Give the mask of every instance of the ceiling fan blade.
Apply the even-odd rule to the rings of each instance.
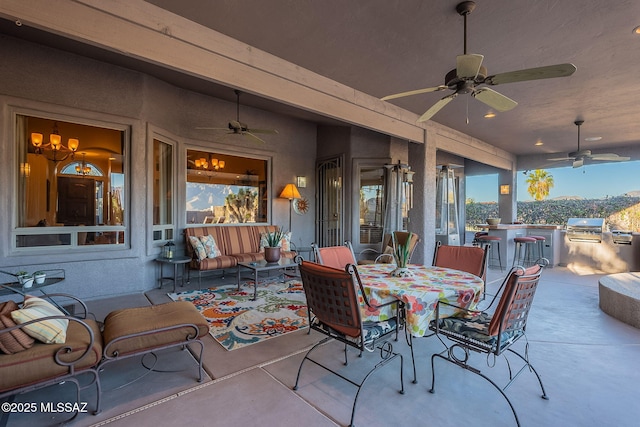
[[[575,158],[573,157],[564,157],[560,158],[550,158],[546,160],[553,161],[562,161],[575,160]]]
[[[582,159],[578,159],[574,160],[573,164],[573,168],[578,168],[584,165],[584,159],[580,158]]]
[[[274,129],[256,129],[250,128],[252,129],[247,129],[247,132],[265,134],[278,134],[278,131]]]
[[[466,55],[460,55],[456,57],[457,63],[457,77],[461,79],[470,78],[475,79],[479,71],[483,61],[484,56],[477,54],[470,54]]]
[[[458,93],[454,93],[441,99],[437,102],[422,115],[417,121],[420,122],[424,122],[428,120],[432,117],[446,105],[456,97]]]
[[[571,76],[577,69],[573,64],[567,63],[533,68],[503,73],[489,76],[485,79],[484,83],[491,85],[496,85],[517,82],[553,78]]]
[[[201,130],[228,130],[228,127],[221,128],[217,127],[197,127],[194,129]]]
[[[431,92],[440,91],[446,89],[448,89],[448,87],[444,85],[433,87],[421,89],[400,93],[386,96],[379,99],[383,101],[414,95]]]
[[[593,160],[610,161],[626,161],[630,160],[630,157],[622,156],[612,153],[604,153],[600,154],[594,154],[589,157]]]
[[[242,132],[242,134],[254,139],[255,140],[258,142],[263,143],[265,143],[265,141],[260,138],[252,133],[253,132],[246,131],[244,132]]]
[[[474,91],[472,96],[482,102],[500,112],[504,112],[512,109],[518,105],[515,101],[489,88],[484,87]]]

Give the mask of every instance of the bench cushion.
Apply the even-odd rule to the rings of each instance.
[[[187,341],[187,337],[193,338],[194,329],[187,326],[166,331],[162,331],[158,329],[181,325],[195,325],[198,329],[198,338],[206,335],[209,331],[209,326],[206,320],[198,311],[191,302],[181,301],[157,305],[117,310],[109,313],[105,319],[103,337],[107,356],[112,357],[118,355],[122,356],[133,353],[139,353],[168,345]],[[143,335],[128,336],[141,333],[146,333]]]
[[[37,342],[33,347],[19,353],[10,355],[0,355],[0,393],[20,387],[41,383],[46,380],[62,376],[69,373],[69,367],[59,365],[54,362],[54,355],[60,349],[67,346],[71,348],[70,352],[60,353],[60,359],[65,362],[71,362],[78,359],[87,348],[90,342],[90,338],[87,329],[81,324],[75,321],[69,321],[67,332],[67,341],[63,344],[45,344]],[[94,336],[94,344],[89,354],[75,365],[76,371],[81,371],[96,366],[102,357],[102,342],[100,328],[97,322],[89,319],[81,320],[90,327]]]

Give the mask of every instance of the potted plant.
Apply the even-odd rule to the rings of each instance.
[[[36,284],[44,284],[46,276],[46,274],[45,272],[40,270],[33,273],[33,277]]]
[[[25,271],[17,271],[16,275],[20,284],[25,288],[30,288],[33,284],[34,279],[32,275],[30,275]]]
[[[266,261],[271,263],[280,261],[281,241],[284,235],[284,233],[281,228],[277,227],[274,231],[266,233],[266,241],[265,252],[264,256]]]
[[[412,238],[412,234],[413,233],[409,232],[405,243],[401,245],[398,241],[394,233],[393,236],[393,254],[396,265],[396,267],[391,273],[392,276],[397,277],[409,277],[413,275],[411,271],[407,266],[410,256],[410,243]]]

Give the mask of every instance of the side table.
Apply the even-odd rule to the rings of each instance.
[[[173,280],[173,292],[176,293],[176,284],[178,277],[178,265],[182,265],[181,286],[184,286],[184,280],[186,265],[191,261],[191,257],[185,256],[175,256],[177,257],[170,258],[160,257],[155,260],[160,264],[160,276],[159,281],[160,283],[159,288],[161,288],[163,284],[163,280]],[[163,264],[173,265],[173,277],[163,277]],[[187,283],[190,283],[190,279],[187,277]]]

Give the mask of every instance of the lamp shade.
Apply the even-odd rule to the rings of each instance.
[[[279,197],[281,198],[285,198],[290,200],[300,198],[301,196],[295,184],[287,184],[281,193]]]

